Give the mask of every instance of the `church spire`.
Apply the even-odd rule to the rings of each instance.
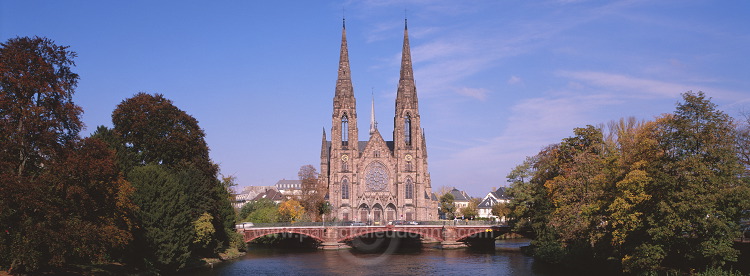
[[[373,93],[372,100],[371,111],[370,130],[370,135],[373,135],[376,131],[377,127],[377,123],[375,119],[374,104],[374,95]]]
[[[344,18],[342,28],[342,36],[339,65],[335,96],[338,97],[353,97],[353,88],[351,80],[351,75],[349,62],[348,51],[346,36],[345,20]]]
[[[417,108],[417,103],[416,86],[414,81],[412,64],[410,50],[407,22],[405,18],[404,36],[402,52],[402,56],[400,74],[400,78],[397,91],[396,108],[397,114],[405,108]]]

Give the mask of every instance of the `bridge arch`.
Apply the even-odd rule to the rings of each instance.
[[[398,232],[405,233],[415,234],[438,241],[443,241],[442,230],[437,228],[412,228],[390,227],[370,227],[366,228],[362,228],[358,229],[346,228],[337,229],[337,242],[345,242],[353,240],[357,237],[369,234],[376,233]],[[397,237],[397,234],[393,235]]]
[[[488,227],[486,228],[465,228],[460,230],[456,234],[456,241],[461,241],[471,237],[477,234],[482,234],[487,235],[484,237],[490,238],[494,238],[500,235],[499,231],[496,230],[498,229],[495,229]]]
[[[244,242],[247,243],[251,242],[256,239],[265,236],[273,234],[297,234],[306,236],[311,238],[319,242],[325,242],[324,236],[323,229],[305,228],[257,228],[250,230],[244,230],[243,233]]]

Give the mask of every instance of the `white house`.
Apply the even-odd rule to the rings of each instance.
[[[492,207],[499,203],[507,203],[511,200],[505,193],[507,188],[501,187],[496,190],[490,192],[486,195],[478,206],[478,213],[480,218],[491,218],[498,219],[501,221],[505,221],[505,217],[499,218],[496,216],[492,215]]]

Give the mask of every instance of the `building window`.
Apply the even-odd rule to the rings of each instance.
[[[342,199],[349,199],[349,184],[347,179],[345,179],[342,181],[341,190],[341,195]]]
[[[342,146],[347,146],[348,144],[348,119],[346,115],[346,114],[342,116],[341,123],[341,134]]]
[[[412,134],[411,127],[411,119],[409,114],[407,114],[404,118],[404,136],[405,144],[408,146],[412,145],[411,144]]]
[[[368,190],[373,191],[385,191],[387,187],[388,183],[388,176],[387,169],[380,163],[373,163],[367,170],[365,175],[365,179]]]
[[[342,159],[341,167],[343,172],[345,172],[349,171],[348,164],[348,162],[343,160]]]
[[[411,179],[409,177],[406,181],[405,188],[405,198],[408,199],[413,199],[414,193],[414,184],[413,184]]]
[[[405,168],[406,171],[409,172],[413,171],[412,161],[406,161]]]

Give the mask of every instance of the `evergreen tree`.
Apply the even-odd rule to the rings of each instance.
[[[133,201],[139,208],[137,215],[140,228],[136,233],[133,256],[143,256],[142,261],[145,265],[162,273],[174,272],[184,266],[191,254],[191,246],[195,236],[192,224],[191,210],[188,206],[188,196],[185,185],[180,184],[178,179],[162,165],[151,164],[134,168],[127,176],[135,188],[135,192],[133,196]]]

